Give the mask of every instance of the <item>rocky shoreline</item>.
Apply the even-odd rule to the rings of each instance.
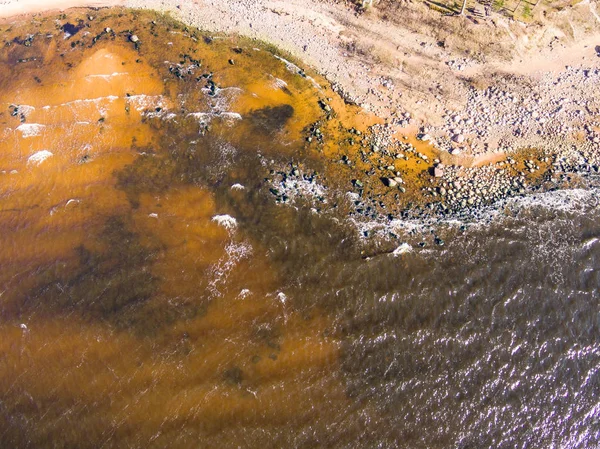
[[[392,20],[382,21],[379,14],[357,15],[353,5],[343,2],[223,2],[201,1],[186,6],[163,0],[148,3],[129,0],[128,6],[156,8],[173,12],[177,18],[205,29],[238,33],[267,40],[291,52],[323,74],[346,102],[357,104],[382,118],[383,124],[361,130],[364,134],[344,137],[340,143],[346,152],[340,157],[332,157],[332,161],[354,169],[359,175],[346,180],[347,191],[359,195],[354,215],[375,219],[462,215],[466,211],[490,205],[505,198],[569,186],[572,175],[597,171],[600,161],[600,123],[597,118],[600,105],[600,59],[589,38],[600,31],[592,16],[579,26],[592,30],[587,35],[577,29],[574,38],[552,38],[547,43],[542,39],[507,62],[491,56],[465,57],[449,45],[435,45],[425,29],[421,34],[405,29]],[[407,88],[405,75],[387,61],[374,61],[371,56],[358,50],[377,35],[392,31],[406,39],[391,52],[404,68],[409,58],[401,55],[417,51],[422,54],[423,69],[432,71],[413,81],[414,89]],[[307,147],[316,146],[328,134],[317,125],[307,131]],[[464,25],[479,32],[502,22],[492,17],[490,22]],[[374,28],[363,40],[356,33],[361,20]],[[525,41],[539,32],[532,26],[520,35]],[[285,184],[277,198],[296,196]],[[581,5],[564,14],[583,14]],[[518,23],[509,23],[507,27],[514,31]],[[228,17],[238,17],[236,21],[224,20]],[[416,134],[422,142],[413,141]]]
[[[175,17],[209,32],[237,33],[272,43],[300,58],[325,77],[346,103],[357,104],[380,121],[377,125],[352,127],[333,137],[325,124],[336,111],[325,96],[319,103],[324,117],[305,131],[307,151],[323,152],[323,140],[331,139],[340,151],[329,156],[331,163],[342,166],[336,185],[340,191],[355,195],[350,216],[381,220],[401,218],[463,216],[471,210],[491,205],[506,198],[570,186],[571,176],[597,172],[600,165],[600,54],[590,43],[590,36],[600,35],[600,27],[592,20],[579,26],[590,30],[587,35],[577,30],[575,38],[551,39],[549,44],[540,43],[521,53],[522,60],[531,59],[530,67],[523,73],[522,66],[511,68],[517,56],[501,65],[500,59],[481,54],[477,58],[461,56],[460,45],[450,46],[448,40],[433,43],[427,29],[420,33],[402,27],[392,20],[382,20],[378,14],[360,15],[348,2],[309,2],[199,1],[182,4],[169,0],[144,1],[128,0],[126,6],[168,11]],[[386,60],[374,61],[373,55],[362,51],[368,40],[392,31],[403,37],[403,43],[393,50]],[[294,183],[287,183],[287,175],[276,196],[278,200],[312,194],[312,189],[294,191]],[[415,70],[419,62],[414,60],[415,51],[420,54],[422,76],[415,72],[407,86],[407,63]],[[374,27],[363,40],[357,33],[361,21]],[[470,29],[481,31],[492,25],[486,22],[478,25],[464,24]],[[522,37],[537,36],[537,30],[524,30]],[[462,18],[443,18],[448,23],[461,22]],[[576,58],[570,66],[561,62]]]

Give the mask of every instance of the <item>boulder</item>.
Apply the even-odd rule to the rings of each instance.
[[[394,187],[398,185],[398,184],[394,179],[390,178],[383,178],[383,182],[386,186],[390,187]]]

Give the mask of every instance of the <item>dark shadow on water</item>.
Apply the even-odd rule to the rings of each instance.
[[[152,252],[140,244],[139,236],[129,230],[121,217],[113,217],[108,220],[102,232],[92,244],[104,246],[104,250],[91,249],[85,245],[76,248],[78,263],[74,271],[51,267],[42,276],[47,278],[46,282],[31,293],[23,305],[22,315],[33,309],[48,314],[66,314],[75,311],[88,318],[101,320],[124,325],[130,323],[136,312],[154,293],[157,283],[149,271],[154,258]]]
[[[290,105],[279,105],[281,106],[267,107],[251,112],[246,118],[257,131],[255,132],[271,134],[280,131],[291,118],[294,114],[294,108]]]

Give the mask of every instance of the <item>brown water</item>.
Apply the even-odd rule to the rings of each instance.
[[[433,228],[407,221],[385,239],[362,239],[370,224],[348,220],[350,180],[363,170],[336,162],[340,155],[359,151],[347,130],[377,121],[348,106],[320,80],[279,59],[264,45],[238,38],[209,36],[155,14],[100,10],[41,17],[0,28],[0,215],[0,447],[439,447],[594,447],[600,438],[598,284],[600,221],[595,187],[513,201],[489,212],[486,223],[439,223]],[[316,121],[326,137],[322,143],[305,141]],[[415,182],[426,167],[406,166]],[[446,247],[433,245],[433,234],[445,237]],[[389,253],[403,242],[410,251]],[[331,105],[335,113],[327,114],[319,100]]]

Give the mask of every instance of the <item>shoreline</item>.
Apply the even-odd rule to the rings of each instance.
[[[15,8],[20,4],[22,13],[35,13],[72,6],[87,7],[120,6],[139,9],[151,9],[171,14],[175,19],[208,32],[236,34],[263,41],[289,53],[325,78],[342,98],[381,119],[385,123],[372,128],[371,143],[386,150],[380,154],[369,153],[370,162],[385,167],[390,163],[383,160],[406,151],[405,142],[410,139],[409,151],[418,159],[422,152],[427,153],[440,173],[422,182],[422,196],[443,215],[488,204],[512,193],[521,194],[542,183],[565,186],[562,177],[565,172],[581,173],[598,171],[600,164],[600,126],[595,117],[600,108],[600,64],[590,37],[550,53],[542,52],[525,68],[523,63],[501,65],[494,59],[478,64],[464,60],[457,66],[443,61],[456,55],[431,44],[417,46],[425,49],[417,60],[438,78],[424,72],[411,89],[403,85],[403,77],[389,61],[374,62],[371,55],[362,53],[343,44],[351,39],[355,47],[365,46],[365,41],[393,29],[403,33],[408,42],[397,53],[411,48],[424,37],[378,19],[375,14],[359,15],[345,3],[292,0],[269,2],[196,0],[185,4],[170,0],[55,1],[40,8],[31,0],[8,0]],[[357,34],[361,19],[374,26],[361,41]],[[559,56],[569,53],[572,58],[582,58],[579,65],[565,67]],[[380,75],[388,69],[390,77]],[[388,175],[381,173],[381,179],[388,179]]]
[[[592,30],[575,35],[577,31],[571,24],[573,37],[556,37],[564,33],[549,26],[541,30],[493,17],[487,22],[474,26],[466,19],[438,15],[436,19],[484,33],[493,29],[505,28],[513,42],[509,46],[513,53],[496,57],[491,50],[469,58],[461,56],[460,42],[451,48],[440,48],[432,39],[432,31],[427,29],[420,34],[398,24],[375,9],[369,14],[358,14],[350,2],[338,1],[296,0],[282,1],[195,0],[184,3],[173,0],[51,0],[42,6],[34,0],[5,0],[0,8],[0,20],[19,15],[79,7],[125,7],[154,10],[169,14],[187,24],[208,32],[231,33],[261,40],[288,52],[326,78],[342,97],[381,118],[398,131],[406,133],[409,126],[439,127],[438,134],[425,130],[435,138],[452,138],[445,115],[453,114],[477,116],[494,105],[490,104],[469,112],[468,96],[487,85],[492,86],[504,78],[515,78],[513,85],[506,86],[509,91],[538,80],[551,73],[558,79],[567,65],[600,68],[600,62],[593,43],[600,39],[600,21],[594,22],[595,14],[591,14],[589,23],[582,23],[579,28]],[[512,132],[500,121],[491,125],[498,127],[499,138],[485,139],[472,132],[463,148],[474,147],[473,156],[479,156],[478,147],[498,148],[498,140]],[[549,142],[528,141],[519,135],[522,147],[539,146]],[[583,2],[594,13],[595,4]],[[444,41],[466,39],[450,36]],[[444,141],[440,148],[449,149],[448,142]],[[430,17],[417,8],[424,20]],[[554,33],[549,45],[544,42]]]

